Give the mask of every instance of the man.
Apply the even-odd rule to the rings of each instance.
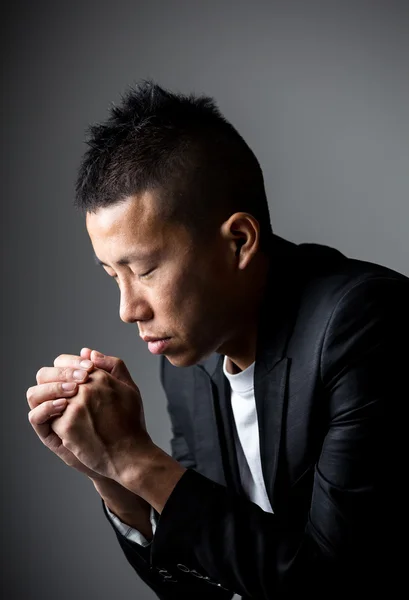
[[[409,283],[407,277],[381,266],[348,258],[332,248],[313,244],[295,245],[272,233],[261,168],[252,151],[209,98],[179,95],[146,81],[127,94],[105,122],[90,129],[89,147],[78,174],[76,204],[85,212],[87,229],[98,262],[120,287],[120,316],[125,323],[135,324],[152,354],[161,355],[161,374],[173,430],[172,457],[154,444],[146,430],[140,393],[121,360],[84,347],[79,356],[60,355],[51,366],[37,372],[37,384],[27,391],[30,421],[40,439],[65,462],[90,477],[102,499],[104,509],[129,563],[160,598],[231,598],[235,592],[245,598],[276,599],[309,595],[332,597],[380,591],[391,596],[400,577],[393,545],[403,522],[403,437],[398,432],[406,394],[406,354],[403,349],[409,333]]]

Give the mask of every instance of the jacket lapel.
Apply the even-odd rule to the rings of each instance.
[[[219,483],[233,489],[242,495],[243,491],[241,484],[234,439],[234,419],[230,399],[230,388],[223,372],[223,356],[215,354],[207,360],[199,364],[195,370],[195,398],[200,398],[200,401],[194,403],[193,425],[195,436],[195,454],[198,468],[202,474]]]
[[[255,387],[255,398],[259,430],[261,464],[267,492],[273,509],[276,502],[275,486],[283,444],[282,434],[286,411],[287,385],[291,360],[286,357],[286,349],[296,316],[302,275],[295,259],[297,246],[276,236],[272,251],[271,265],[265,296],[260,314],[254,379]],[[230,387],[223,373],[223,355],[215,355],[195,368],[195,398],[201,398],[194,405],[193,419],[196,444],[196,457],[201,473],[213,480],[234,489],[243,495],[234,440],[234,420],[230,399]]]
[[[282,433],[284,418],[286,410],[286,393],[290,362],[289,358],[282,358],[271,370],[264,373],[259,369],[255,373],[255,395],[259,432],[260,453],[262,470],[267,493],[273,510],[276,503],[275,486],[282,446]]]
[[[224,357],[220,355],[217,367],[212,378],[217,390],[217,401],[220,417],[219,433],[221,445],[224,471],[227,485],[240,494],[245,494],[242,487],[235,443],[235,424],[231,401],[231,391],[230,386],[223,372],[223,361]]]
[[[221,434],[221,429],[220,412],[218,406],[218,392],[205,365],[201,364],[194,369],[194,393],[193,397],[197,400],[193,403],[193,423],[195,443],[195,456],[198,469],[202,474],[214,481],[223,485],[227,485],[228,477],[226,480],[225,471],[225,452],[223,446],[223,437]]]

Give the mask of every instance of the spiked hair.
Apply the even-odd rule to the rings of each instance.
[[[234,127],[222,115],[212,98],[205,96],[185,95],[168,91],[151,81],[143,81],[123,95],[120,105],[112,107],[106,121],[89,127],[87,145],[77,176],[75,206],[87,212],[93,212],[147,191],[152,191],[163,209],[163,218],[179,220],[199,234],[207,233],[211,224],[221,223],[235,212],[242,211],[252,214],[261,225],[261,246],[266,246],[272,234],[262,171],[256,156]]]

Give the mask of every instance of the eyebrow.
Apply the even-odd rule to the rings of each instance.
[[[94,254],[94,259],[95,263],[101,266],[109,267],[109,265],[108,265],[102,261]],[[125,257],[117,262],[120,265],[126,265],[130,263],[129,257]]]
[[[148,258],[146,254],[132,254],[134,255],[129,255],[124,257],[117,261],[116,262],[115,264],[120,265],[129,265],[129,264],[134,261],[141,260]],[[109,266],[98,258],[94,252],[94,260],[96,264],[110,268]]]

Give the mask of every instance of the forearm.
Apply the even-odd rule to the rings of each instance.
[[[122,522],[137,530],[149,541],[153,538],[152,527],[150,520],[150,514],[151,506],[144,499],[128,490],[113,480],[106,478],[90,478],[96,490],[107,506]]]

